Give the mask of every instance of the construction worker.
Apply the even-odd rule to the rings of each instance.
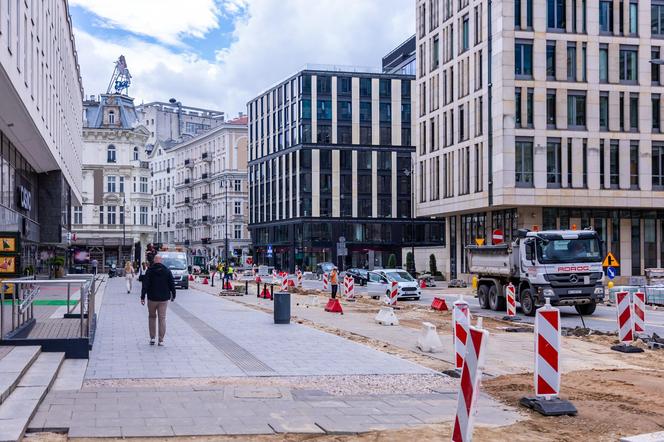
[[[330,273],[330,277],[331,291],[332,289],[331,296],[334,300],[336,297],[337,292],[338,288],[338,272],[336,267],[333,267]]]
[[[229,264],[228,271],[229,277],[227,278],[232,279],[233,279],[233,276],[234,270],[233,266]]]

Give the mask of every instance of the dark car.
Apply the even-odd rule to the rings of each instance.
[[[364,286],[367,284],[368,274],[368,270],[356,268],[351,268],[346,271],[346,274],[353,277],[354,283],[360,286]]]

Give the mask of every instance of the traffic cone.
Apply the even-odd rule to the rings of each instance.
[[[194,281],[194,278],[192,274],[190,274],[188,279],[190,280],[188,281]]]
[[[421,279],[420,282],[420,288],[425,288],[427,287],[426,283],[424,279]]]
[[[205,285],[209,284],[208,279],[206,276],[203,280],[202,284]]]

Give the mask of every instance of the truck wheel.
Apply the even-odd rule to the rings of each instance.
[[[493,284],[489,290],[488,300],[489,298],[489,305],[492,310],[497,311],[502,311],[506,309],[505,299],[499,295],[498,288]]]
[[[534,298],[531,289],[526,289],[520,292],[520,302],[523,313],[527,316],[534,316],[536,312],[536,307]]]
[[[482,309],[489,309],[489,290],[487,286],[485,285],[481,285],[478,289],[478,298],[479,304]]]
[[[589,304],[585,304],[577,305],[575,307],[576,311],[581,315],[592,315],[594,312],[596,308],[596,303],[593,302]]]

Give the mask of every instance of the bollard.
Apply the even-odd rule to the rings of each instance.
[[[211,287],[214,287],[214,279],[216,272],[212,272],[211,275]]]
[[[273,301],[274,299],[274,285],[272,284],[270,284],[270,300]]]
[[[257,281],[257,297],[260,298],[261,291],[260,290],[260,282]]]
[[[249,280],[245,281],[245,295],[248,295],[248,281]]]

